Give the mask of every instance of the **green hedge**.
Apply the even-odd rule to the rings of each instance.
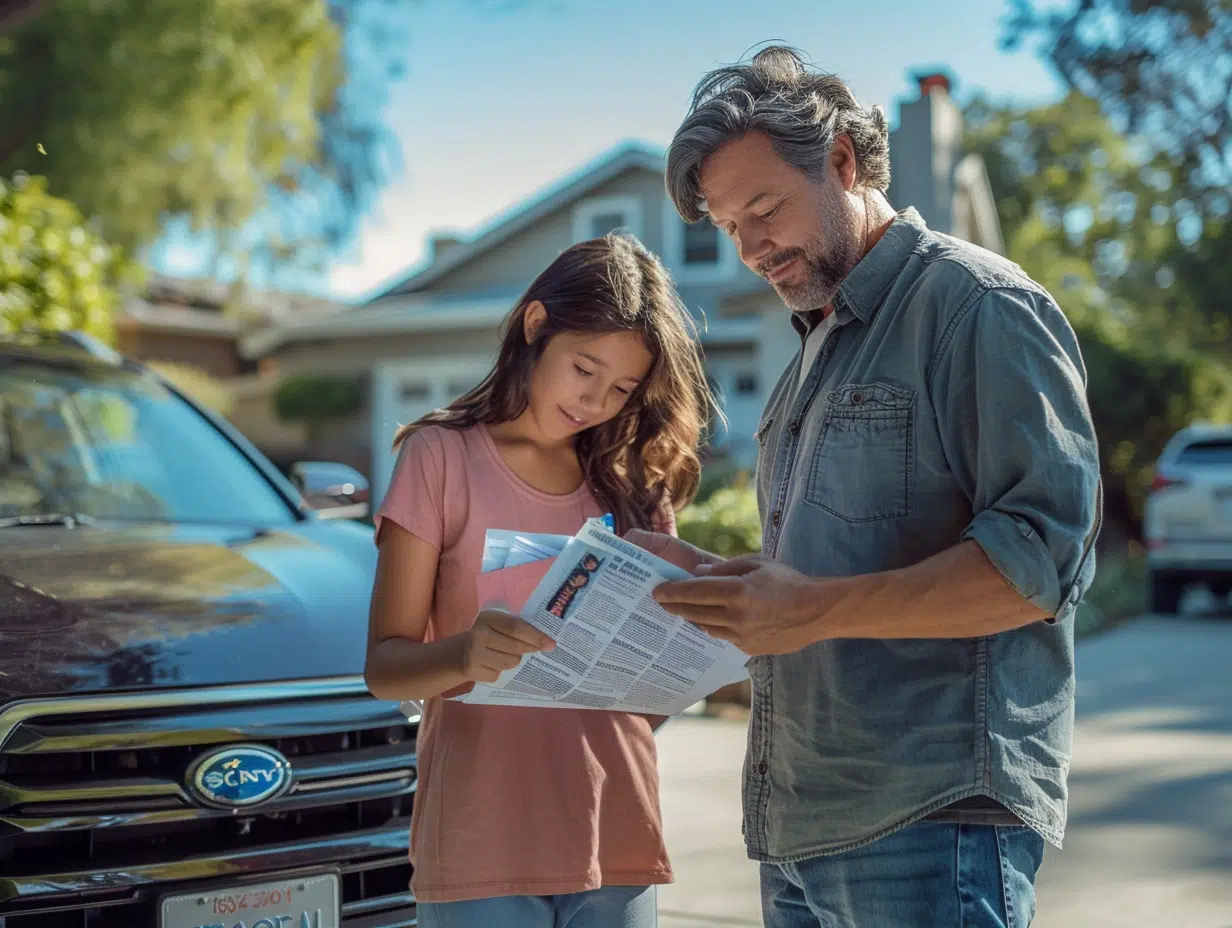
[[[345,419],[358,413],[363,409],[364,396],[362,385],[357,377],[325,374],[305,374],[287,377],[279,385],[274,396],[274,406],[277,417],[284,422],[305,425],[310,440],[316,441],[326,423]]]
[[[761,529],[755,492],[746,477],[738,477],[735,482],[708,493],[703,500],[685,509],[678,518],[678,528],[681,538],[707,551],[727,557],[759,552],[761,548]]]

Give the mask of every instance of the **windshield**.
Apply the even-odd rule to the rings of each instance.
[[[205,419],[154,379],[124,370],[64,368],[31,362],[0,360],[0,518],[57,514],[82,515],[95,519],[260,524],[284,524],[295,520],[286,501],[238,450]]]
[[[1193,466],[1218,466],[1227,467],[1232,465],[1232,440],[1208,440],[1193,443],[1181,451],[1177,459],[1178,464]]]

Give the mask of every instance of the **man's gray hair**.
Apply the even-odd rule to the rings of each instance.
[[[700,190],[699,173],[702,162],[722,145],[755,129],[767,134],[780,158],[815,179],[823,178],[836,135],[847,134],[853,143],[857,165],[857,184],[884,192],[890,181],[888,123],[882,106],[863,107],[840,77],[811,68],[798,51],[784,46],[771,46],[758,53],[747,63],[720,68],[708,73],[696,87],[688,115],[676,133],[667,154],[665,187],[676,209],[687,222],[695,222],[706,215]]]

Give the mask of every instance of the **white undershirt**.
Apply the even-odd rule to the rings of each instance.
[[[824,342],[827,335],[835,325],[836,313],[832,311],[819,322],[806,337],[803,347],[800,369],[798,375],[795,391],[796,395],[802,387]]]

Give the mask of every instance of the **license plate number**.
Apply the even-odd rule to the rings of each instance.
[[[336,874],[318,876],[164,897],[161,908],[160,928],[339,928],[339,880]]]

